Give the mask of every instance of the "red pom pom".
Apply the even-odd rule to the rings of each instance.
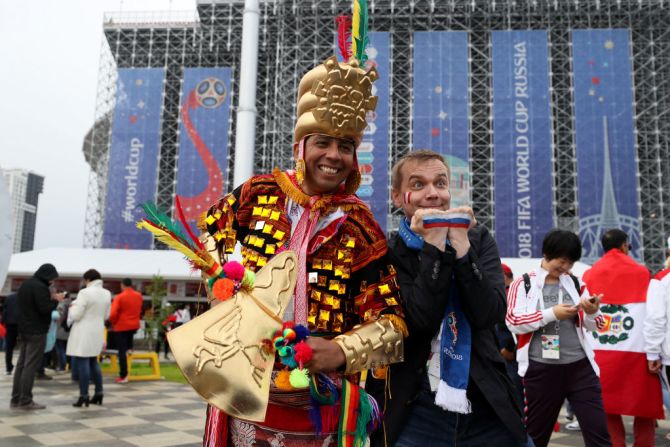
[[[226,278],[224,279],[218,279],[214,284],[212,291],[214,297],[222,301],[224,301],[232,297],[234,289],[235,284],[231,279]]]
[[[244,267],[238,262],[234,261],[230,261],[223,265],[223,270],[225,274],[226,278],[230,279],[234,281],[239,282],[243,279],[245,271]]]
[[[295,323],[292,321],[287,321],[283,323],[282,328],[282,329],[293,328],[295,327]]]
[[[294,357],[296,361],[299,365],[303,365],[311,360],[313,355],[313,349],[305,342],[303,341],[297,344],[296,344],[294,348],[295,352]]]

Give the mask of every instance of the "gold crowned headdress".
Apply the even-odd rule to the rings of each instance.
[[[367,124],[367,113],[375,111],[378,97],[373,95],[373,84],[379,77],[376,68],[363,69],[367,58],[365,51],[368,42],[367,31],[367,6],[365,1],[355,0],[353,20],[345,17],[338,17],[340,49],[343,57],[348,62],[338,62],[334,55],[304,75],[299,85],[297,100],[297,119],[294,131],[294,143],[299,145],[296,167],[297,176],[300,184],[304,175],[304,137],[315,134],[323,134],[339,138],[352,140],[357,148],[360,144]],[[361,182],[357,159],[354,155],[354,169],[345,182],[346,192],[353,195]]]
[[[298,117],[294,132],[294,139],[296,143],[306,136],[313,134],[324,134],[335,137],[353,140],[357,147],[360,143],[366,126],[366,114],[375,110],[378,98],[372,95],[372,85],[379,77],[374,67],[367,71],[361,69],[357,60],[353,59],[346,63],[338,62],[334,55],[304,75],[299,85],[297,109]]]

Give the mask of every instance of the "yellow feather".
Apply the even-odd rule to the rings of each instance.
[[[160,229],[142,222],[138,222],[137,227],[140,229],[144,229],[152,233],[157,239],[178,251],[194,262],[201,268],[206,268],[211,266],[207,261],[202,259],[202,257],[195,253],[188,247],[176,240],[168,233]]]
[[[352,55],[356,55],[356,39],[360,38],[359,32],[361,11],[360,6],[358,0],[354,0],[353,6],[352,25],[352,34],[351,43]]]

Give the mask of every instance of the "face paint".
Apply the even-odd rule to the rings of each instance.
[[[410,193],[409,191],[404,193],[404,202],[405,204],[409,204],[410,203],[411,191]]]

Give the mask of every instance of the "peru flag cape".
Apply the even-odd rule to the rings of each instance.
[[[605,412],[611,414],[627,415],[659,419],[664,419],[660,381],[658,375],[648,373],[646,356],[644,349],[643,324],[644,320],[647,291],[650,279],[650,272],[643,266],[638,264],[629,256],[616,249],[611,249],[585,273],[583,279],[591,294],[602,294],[601,311],[605,319],[605,326],[600,330],[587,335],[587,339],[591,342],[595,352],[595,358],[600,370],[600,376]]]

